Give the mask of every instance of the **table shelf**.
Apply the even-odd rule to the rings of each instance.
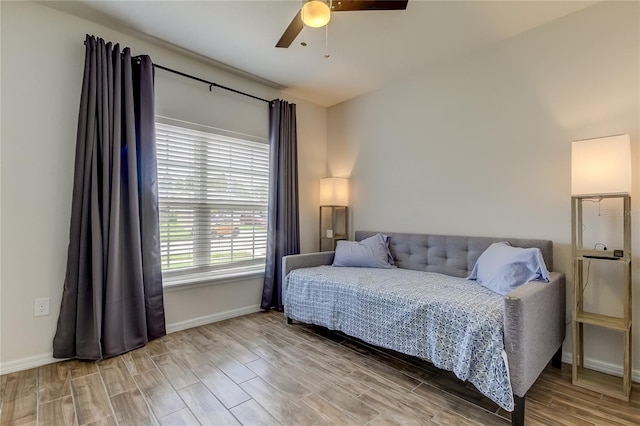
[[[575,302],[572,323],[573,342],[572,384],[616,398],[628,401],[630,396],[632,363],[631,359],[632,311],[631,262],[631,211],[630,196],[625,194],[604,194],[600,196],[572,196],[572,249],[574,269],[573,299]],[[598,202],[611,198],[622,199],[622,226],[623,246],[621,251],[588,249],[584,247],[583,240],[584,225],[583,220],[583,201]],[[606,262],[617,265],[624,269],[623,293],[621,299],[623,303],[621,317],[612,316],[584,310],[584,292],[592,262]],[[585,324],[622,333],[622,377],[613,376],[589,369],[585,367],[585,347],[584,342]]]

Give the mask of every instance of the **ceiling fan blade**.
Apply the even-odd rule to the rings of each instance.
[[[288,48],[294,40],[302,30],[304,25],[302,21],[301,14],[301,10],[299,10],[277,43],[275,47],[284,48]]]
[[[338,12],[341,11],[352,11],[375,10],[405,10],[407,7],[408,0],[334,0],[332,4],[332,11]]]

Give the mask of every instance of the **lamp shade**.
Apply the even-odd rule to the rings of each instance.
[[[320,179],[320,206],[348,206],[348,179],[344,178],[331,177]]]
[[[585,140],[573,141],[572,146],[572,195],[630,194],[631,188],[631,172],[630,139],[628,134],[612,136]]]
[[[310,27],[317,28],[324,26],[330,21],[330,10],[329,6],[325,1],[319,0],[309,0],[302,6],[302,20],[304,24]]]

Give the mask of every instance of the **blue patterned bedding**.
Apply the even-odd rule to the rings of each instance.
[[[285,316],[299,321],[323,326],[332,330],[338,330],[372,344],[428,360],[439,368],[454,372],[459,379],[469,381],[482,393],[508,411],[513,411],[514,403],[503,340],[503,297],[472,281],[441,274],[402,269],[384,269],[321,266],[294,270],[286,276],[284,287]]]

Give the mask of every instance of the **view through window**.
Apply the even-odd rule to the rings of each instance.
[[[170,277],[240,268],[263,267],[266,253],[268,192],[269,176],[269,144],[263,141],[249,140],[157,122],[156,129],[162,268],[164,277]]]

